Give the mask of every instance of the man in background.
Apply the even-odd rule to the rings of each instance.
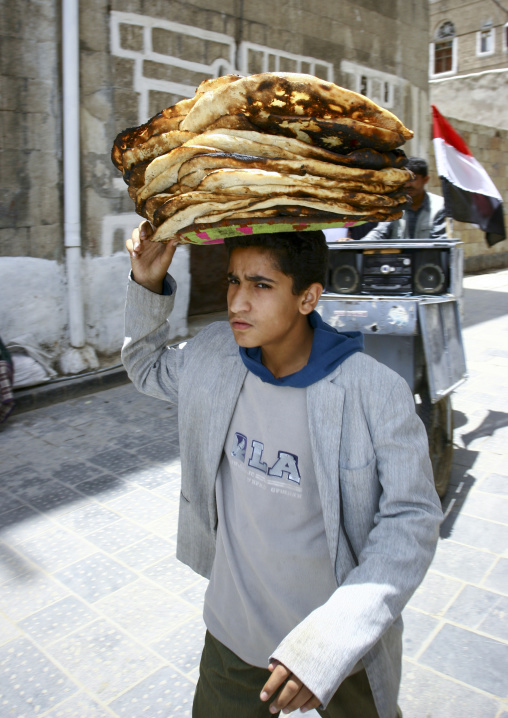
[[[412,201],[411,207],[405,210],[401,219],[390,222],[381,222],[363,237],[363,239],[372,240],[404,239],[408,238],[417,239],[446,239],[446,227],[444,201],[442,197],[426,191],[425,187],[429,179],[428,172],[428,164],[424,159],[416,157],[410,157],[406,168],[413,172],[415,178],[406,183],[405,188]]]

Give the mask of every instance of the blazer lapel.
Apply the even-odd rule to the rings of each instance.
[[[337,384],[333,384],[328,377],[308,387],[307,392],[307,404],[310,436],[314,467],[323,511],[325,530],[332,564],[335,568],[338,548],[340,521],[339,458],[345,390]]]
[[[237,401],[247,373],[247,369],[241,360],[236,347],[236,353],[222,358],[218,376],[214,386],[213,409],[209,418],[208,443],[209,470],[208,475],[208,503],[211,527],[215,528],[217,517],[215,498],[215,480],[217,475],[228,430]]]

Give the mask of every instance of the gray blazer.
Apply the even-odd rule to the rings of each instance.
[[[360,352],[345,360],[333,373],[307,388],[309,431],[329,550],[339,587],[327,602],[304,619],[279,645],[272,655],[295,673],[325,706],[357,662],[363,659],[380,718],[394,718],[401,670],[401,611],[422,580],[434,554],[442,513],[433,482],[425,430],[415,413],[413,397],[406,383],[396,373]],[[215,482],[230,421],[247,372],[228,324],[214,322],[181,347],[168,349],[169,317],[175,297],[155,295],[130,280],[127,294],[125,340],[121,356],[131,379],[140,391],[178,405],[182,477],[178,531],[177,558],[205,577],[209,577],[214,558],[217,521]]]

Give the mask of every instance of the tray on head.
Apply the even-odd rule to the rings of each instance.
[[[177,234],[182,243],[201,245],[221,244],[228,237],[280,232],[290,232],[316,230],[335,228],[347,228],[362,224],[368,220],[349,220],[326,216],[315,215],[305,218],[282,216],[266,218],[250,218],[246,220],[223,220],[214,224],[204,225],[194,225],[183,230]]]

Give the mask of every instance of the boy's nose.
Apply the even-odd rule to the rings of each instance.
[[[228,306],[230,310],[236,314],[247,311],[249,307],[249,302],[246,290],[240,286],[236,286],[233,291],[228,292]]]

